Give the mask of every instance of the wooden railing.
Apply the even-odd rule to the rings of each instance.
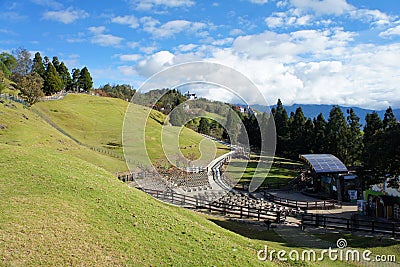
[[[285,212],[266,209],[264,208],[256,208],[248,206],[244,206],[236,205],[220,202],[214,202],[208,201],[204,199],[189,196],[177,193],[173,191],[162,191],[150,189],[144,189],[140,189],[145,192],[162,201],[181,206],[188,208],[203,209],[207,210],[210,212],[215,212],[220,213],[226,215],[232,215],[236,216],[240,218],[244,218],[255,219],[259,221],[274,222],[278,223],[283,222],[286,218]]]
[[[339,201],[333,200],[309,201],[304,201],[294,200],[276,196],[271,194],[264,191],[264,198],[271,202],[285,206],[291,207],[304,210],[315,209],[321,209],[325,210],[329,209],[340,208],[341,204],[337,202]]]
[[[353,231],[361,231],[373,233],[386,234],[392,235],[393,237],[400,236],[400,224],[393,222],[388,222],[372,220],[367,220],[355,218],[348,218],[338,217],[316,214],[302,214],[302,219],[301,221],[302,227],[308,226],[329,228],[346,230]]]

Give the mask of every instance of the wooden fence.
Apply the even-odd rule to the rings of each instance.
[[[347,218],[316,214],[302,214],[302,218],[301,222],[303,227],[308,226],[329,228],[345,230],[352,231],[361,231],[373,233],[386,234],[392,235],[393,237],[400,236],[400,223],[371,220],[369,220],[354,218]]]
[[[285,206],[291,207],[304,210],[315,209],[320,209],[325,210],[330,209],[339,208],[342,206],[341,205],[338,201],[334,200],[309,201],[301,201],[284,198],[273,195],[264,191],[264,198],[271,202]]]
[[[144,189],[140,189],[145,192],[162,201],[181,206],[188,208],[203,209],[207,210],[210,212],[215,212],[220,213],[226,215],[232,215],[241,218],[255,219],[259,221],[273,222],[278,223],[283,222],[286,218],[285,212],[266,209],[264,208],[255,208],[248,206],[244,206],[229,204],[221,202],[215,202],[208,201],[204,199],[189,196],[170,191],[169,192],[150,189]]]

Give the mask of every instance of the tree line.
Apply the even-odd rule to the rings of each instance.
[[[306,118],[303,113],[300,106],[295,112],[288,115],[280,100],[279,99],[276,107],[272,108],[271,112],[274,118],[277,136],[277,142],[276,153],[279,155],[295,158],[300,154],[313,153],[327,153],[335,155],[348,166],[352,166],[357,168],[367,176],[376,177],[383,177],[386,175],[396,176],[400,175],[400,124],[395,117],[392,108],[388,107],[382,120],[376,111],[367,115],[365,119],[366,123],[363,129],[359,118],[351,107],[344,114],[339,106],[333,106],[329,114],[328,120],[325,120],[321,112],[316,118]]]
[[[38,101],[45,95],[51,95],[63,90],[70,91],[87,91],[91,89],[93,85],[92,77],[87,67],[80,69],[75,67],[70,73],[66,65],[55,56],[51,60],[46,55],[43,59],[40,52],[36,52],[32,60],[31,55],[25,48],[18,48],[10,54],[5,52],[0,53],[0,93],[7,88],[19,90],[21,96],[25,99],[28,104],[32,105]]]
[[[374,179],[388,175],[395,176],[400,176],[400,124],[395,117],[392,108],[388,107],[382,120],[376,111],[366,115],[364,128],[360,122],[360,119],[352,108],[348,108],[345,113],[338,105],[333,106],[326,120],[321,113],[314,118],[306,118],[301,107],[297,108],[295,112],[288,113],[279,99],[277,105],[271,109],[271,114],[252,112],[240,112],[235,105],[202,99],[185,102],[185,97],[178,91],[172,90],[159,100],[154,108],[162,111],[170,116],[170,124],[178,126],[184,125],[198,132],[211,135],[217,138],[234,143],[244,141],[244,134],[248,136],[249,143],[253,151],[261,150],[262,137],[271,123],[271,117],[274,121],[277,141],[276,150],[276,155],[298,160],[299,155],[311,153],[320,154],[333,154],[348,166],[358,170],[364,176]],[[232,130],[229,134],[215,119],[211,118],[213,114],[218,114],[227,128]],[[192,115],[200,116],[197,119],[187,120]],[[223,107],[231,107],[229,111]],[[234,117],[232,111],[237,112]]]

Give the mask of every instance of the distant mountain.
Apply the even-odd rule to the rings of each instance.
[[[329,118],[329,113],[333,106],[334,105],[304,104],[294,104],[289,106],[284,106],[289,116],[291,112],[295,112],[295,110],[301,105],[304,115],[308,118],[312,118],[317,117],[321,112],[326,120]],[[365,118],[367,113],[372,113],[374,110],[360,108],[358,107],[349,107],[339,106],[342,110],[346,117],[347,115],[347,110],[352,108],[360,119],[360,123],[365,124]],[[269,112],[270,108],[275,107],[275,105],[269,107],[261,105],[256,104],[251,106],[253,108],[259,111],[265,112]],[[394,114],[399,121],[400,118],[400,109],[393,109]],[[386,110],[376,110],[376,111],[382,119]]]

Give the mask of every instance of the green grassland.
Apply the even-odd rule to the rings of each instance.
[[[316,266],[345,266],[358,264],[334,262],[313,263],[309,262],[286,262],[272,261],[260,262],[257,258],[257,251],[267,246],[271,249],[289,249],[282,239],[273,232],[256,229],[213,216],[206,215],[163,203],[134,188],[129,187],[120,181],[111,173],[125,164],[122,160],[102,154],[80,145],[45,122],[35,112],[15,103],[0,104],[0,245],[0,266],[63,266],[67,265],[102,266]],[[74,137],[96,146],[112,141],[121,141],[116,134],[112,140],[113,133],[105,133],[102,129],[97,133],[78,134],[82,128],[73,129],[60,117],[58,122],[66,124],[64,131],[70,130]],[[47,108],[62,112],[63,101],[82,100],[83,106],[96,97],[68,96],[65,100],[42,103],[36,108],[45,104],[57,106]],[[99,118],[96,128],[103,124]],[[76,105],[75,110],[86,110]],[[72,119],[66,118],[69,123],[75,123]],[[398,250],[399,244],[390,248]],[[114,101],[105,98],[100,101]],[[90,140],[91,136],[100,140]],[[77,116],[75,120],[84,121]]]
[[[34,108],[44,116],[49,119],[69,135],[86,145],[111,151],[122,157],[124,156],[122,144],[122,132],[124,121],[124,117],[128,107],[128,102],[119,99],[99,97],[87,95],[82,95],[70,94],[62,100],[56,101],[49,101],[36,104]],[[130,125],[140,127],[146,124],[144,132],[132,127],[132,133],[129,137],[132,141],[127,145],[128,151],[127,155],[133,157],[132,164],[138,163],[144,163],[149,157],[153,162],[156,160],[165,160],[162,151],[163,151],[161,138],[162,124],[166,117],[161,113],[142,106],[132,105],[129,110],[132,121]],[[168,145],[170,140],[175,136],[179,136],[179,147],[177,144],[175,153],[180,152],[187,157],[190,155],[195,159],[199,158],[201,154],[199,149],[200,144],[204,137],[189,129],[170,126],[164,128],[166,140],[162,141]],[[226,148],[220,144],[216,144],[217,150],[217,155],[221,155],[227,152]],[[144,142],[146,143],[146,147],[142,148]]]
[[[298,167],[303,164],[296,162],[281,158],[277,157],[271,158],[263,158],[264,163],[269,162],[273,163],[269,165],[265,164],[258,166],[259,156],[255,155],[251,155],[250,160],[248,161],[241,159],[232,159],[232,160],[227,170],[231,179],[237,181],[241,184],[248,184],[253,178],[257,179],[261,179],[265,178],[264,183],[265,184],[283,183],[289,179],[296,178],[300,173],[293,168]],[[284,166],[294,166],[290,168]]]
[[[148,266],[171,265],[179,266],[230,265],[253,266],[257,265],[256,251],[262,247],[262,243],[249,240],[220,227],[199,214],[160,202],[140,191],[129,187],[115,178],[103,165],[110,168],[114,163],[105,163],[107,156],[80,146],[50,126],[34,113],[18,104],[11,103],[6,105],[0,104],[0,123],[5,129],[0,129],[0,173],[1,181],[0,194],[2,198],[0,205],[0,265],[12,266],[31,265],[87,265],[91,266],[142,265]]]

